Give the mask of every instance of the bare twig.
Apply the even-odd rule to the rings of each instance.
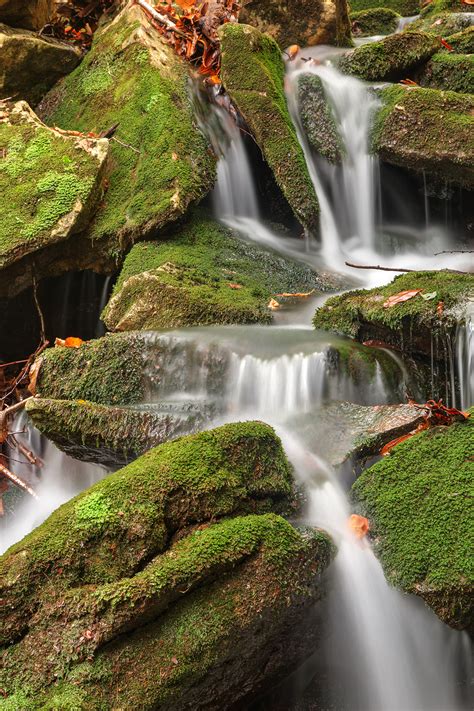
[[[44,317],[39,303],[37,291],[37,284],[36,277],[37,276],[33,275],[33,296],[40,321],[40,337],[41,343],[45,343],[46,339],[45,332],[45,326]]]
[[[378,265],[357,265],[346,261],[345,265],[353,268],[371,270],[377,270],[393,272],[413,273],[420,270],[397,268],[386,267]],[[467,274],[472,273],[459,270],[447,269],[438,269],[426,270],[421,270],[422,271],[429,271],[435,273],[443,272],[447,273],[460,274]]]
[[[458,253],[462,254],[467,253],[474,253],[474,250],[444,250],[433,254],[435,255],[433,256],[437,256],[441,254],[454,254]]]
[[[37,500],[39,500],[38,495],[34,491],[28,484],[15,474],[10,471],[7,467],[0,463],[0,474],[4,475],[7,478],[19,487],[21,488]]]
[[[134,147],[129,144],[125,143],[120,140],[115,136],[114,136],[109,140],[112,140],[116,142],[120,145],[124,147],[128,148],[132,150],[138,154],[140,154],[140,151]]]
[[[138,5],[154,20],[158,22],[182,37],[186,37],[185,33],[178,29],[175,23],[171,21],[168,17],[158,12],[145,0],[135,0]]]

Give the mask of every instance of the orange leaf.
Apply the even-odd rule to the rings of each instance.
[[[242,288],[242,285],[235,283],[228,283],[228,286],[232,289],[233,289],[237,290]]]
[[[58,338],[55,339],[55,346],[73,348],[78,348],[85,342],[81,338],[75,337],[67,337],[66,339],[62,339]]]
[[[444,302],[442,301],[438,302],[438,303],[436,311],[437,311],[437,315],[440,317],[442,316],[444,307]]]
[[[347,523],[351,532],[355,534],[357,538],[361,539],[367,534],[370,529],[369,522],[367,518],[356,514],[352,514],[349,518]]]
[[[301,293],[298,292],[294,293],[289,293],[285,292],[283,293],[277,294],[278,297],[291,298],[289,297],[296,298],[306,298],[313,294],[315,290],[314,289],[309,292]]]
[[[297,55],[300,50],[300,49],[299,45],[295,44],[289,47],[286,53],[290,61],[292,61]]]
[[[453,51],[453,47],[445,40],[441,38],[441,42],[442,46],[449,50],[449,51]]]
[[[419,86],[416,82],[410,79],[404,79],[399,81],[400,84],[410,86]]]
[[[385,308],[389,308],[399,303],[404,302],[414,297],[423,290],[421,289],[410,290],[402,291],[397,294],[391,296],[384,302],[383,307]]]
[[[271,298],[268,304],[268,308],[275,310],[281,307],[280,306],[280,305],[275,299]]]
[[[380,451],[380,455],[384,456],[388,455],[393,447],[402,442],[412,437],[415,433],[415,431],[411,432],[394,439],[384,445]]]

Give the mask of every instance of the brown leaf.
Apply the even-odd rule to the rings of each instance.
[[[422,291],[422,289],[414,289],[410,290],[402,291],[396,294],[389,297],[383,304],[383,308],[390,308],[396,305],[396,304],[404,302],[414,297]]]
[[[437,305],[437,310],[436,308],[437,314],[440,318],[441,317],[443,313],[444,307],[444,303],[443,301],[439,301]]]
[[[42,357],[35,360],[29,371],[29,377],[28,390],[32,395],[36,395],[37,378],[43,361]]]
[[[228,283],[228,286],[232,289],[238,290],[242,288],[243,288],[242,285],[235,283]]]
[[[280,308],[280,304],[273,298],[271,298],[268,304],[268,308],[274,310]]]

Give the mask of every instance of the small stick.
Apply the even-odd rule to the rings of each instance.
[[[436,256],[442,254],[449,254],[462,253],[460,254],[469,253],[474,253],[474,250],[444,250],[433,254]]]
[[[166,26],[166,27],[182,37],[186,37],[185,33],[180,31],[175,24],[170,19],[158,12],[145,0],[135,0],[138,5],[156,21]]]
[[[37,292],[37,284],[36,277],[37,276],[33,275],[33,295],[37,311],[39,316],[40,322],[40,335],[41,343],[44,343],[46,341],[45,330],[45,325],[44,318],[39,302]]]
[[[19,477],[2,464],[0,462],[0,474],[2,474],[16,485],[24,490],[31,495],[34,499],[39,500],[39,497],[30,486]]]
[[[344,264],[350,267],[359,269],[376,270],[395,272],[414,273],[418,271],[440,272],[450,273],[457,274],[469,274],[472,272],[467,272],[459,270],[445,269],[419,270],[398,268],[394,268],[386,267],[378,265],[358,265],[350,263],[346,261]]]
[[[123,142],[116,137],[114,136],[109,140],[112,140],[116,142],[120,145],[124,147],[128,148],[132,150],[138,154],[140,154],[140,151],[134,147],[129,144]]]

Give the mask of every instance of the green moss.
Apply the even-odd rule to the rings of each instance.
[[[398,276],[388,285],[368,290],[356,290],[328,299],[324,305],[316,311],[313,321],[315,328],[335,331],[353,337],[365,339],[371,337],[371,333],[382,334],[406,350],[416,347],[416,339],[423,337],[423,333],[428,333],[428,344],[431,332],[443,332],[457,323],[456,307],[465,303],[474,290],[474,275],[443,272],[415,272]],[[389,296],[411,289],[421,289],[426,294],[437,293],[432,300],[425,300],[419,295],[389,308],[384,308],[383,304]],[[403,334],[408,331],[411,336],[411,341],[403,343]],[[444,306],[441,316],[437,313],[438,302],[443,302]]]
[[[472,25],[463,30],[447,37],[446,40],[452,48],[454,52],[461,54],[474,54],[474,25]]]
[[[213,186],[215,161],[208,149],[206,141],[195,125],[188,90],[188,77],[186,66],[156,34],[152,38],[147,30],[150,49],[143,44],[145,35],[136,32],[140,10],[128,8],[115,23],[95,35],[92,48],[79,67],[52,90],[43,103],[43,112],[48,123],[75,130],[101,132],[117,124],[116,140],[112,140],[108,190],[102,207],[91,229],[92,239],[110,238],[110,250],[118,253],[133,239],[147,234],[180,216],[191,202],[198,200]]]
[[[79,349],[62,347],[50,348],[43,353],[37,388],[39,395],[60,400],[88,400],[106,405],[138,403],[142,401],[144,392],[143,370],[144,366],[140,339],[136,336],[109,335],[103,338],[84,343]]]
[[[318,227],[319,206],[300,145],[287,108],[283,85],[285,69],[278,45],[272,38],[247,25],[228,23],[220,29],[222,60],[221,74],[223,83],[231,98],[249,126],[287,200],[301,223],[313,231]]]
[[[318,76],[311,74],[303,74],[298,81],[298,103],[300,114],[300,119],[308,141],[312,149],[324,157],[331,163],[339,163],[344,152],[344,148],[331,107],[327,100],[321,80]]]
[[[3,595],[9,602],[1,608],[4,616],[2,630],[6,639],[15,638],[43,597],[48,595],[48,580],[54,587],[54,594],[75,585],[104,584],[132,574],[154,555],[164,550],[171,534],[192,523],[238,512],[266,511],[271,505],[275,507],[287,505],[292,495],[291,471],[279,441],[271,428],[264,424],[250,423],[229,425],[164,444],[148,452],[133,463],[109,476],[56,510],[49,519],[9,550],[0,560]],[[54,579],[49,576],[53,571],[60,572]]]
[[[392,35],[382,40],[362,45],[341,58],[339,65],[342,71],[368,81],[395,81],[406,76],[407,72],[427,61],[440,47],[439,40],[431,35],[419,32],[412,31]]]
[[[127,257],[111,298],[102,317],[110,329],[125,330],[145,329],[150,330],[200,324],[229,323],[270,322],[272,317],[267,305],[271,294],[292,291],[307,291],[320,286],[317,275],[308,267],[242,240],[214,221],[198,215],[192,221],[182,226],[180,230],[162,241],[135,245]]]
[[[445,38],[453,33],[457,33],[469,27],[471,23],[469,17],[461,12],[455,12],[446,11],[433,14],[423,14],[409,26],[411,30],[415,29],[421,31],[428,32],[441,38]],[[467,4],[465,7],[468,8]]]
[[[353,34],[357,36],[364,36],[387,35],[393,33],[397,29],[399,21],[401,17],[397,11],[387,7],[375,7],[351,13],[350,18],[352,25]]]
[[[396,446],[388,456],[363,473],[353,487],[353,492],[360,504],[362,512],[369,517],[379,553],[386,573],[390,581],[406,590],[421,595],[449,623],[462,628],[472,623],[472,590],[474,582],[474,570],[472,562],[472,489],[474,429],[473,410],[468,421],[423,432]]]
[[[419,80],[421,86],[437,89],[448,90],[464,93],[474,93],[474,55],[467,55],[441,52],[434,55],[428,63],[423,68]]]
[[[9,122],[0,123],[0,147],[5,155],[0,160],[0,192],[4,206],[3,215],[0,227],[0,268],[13,261],[18,253],[25,253],[58,239],[51,232],[61,219],[72,211],[78,199],[84,204],[92,194],[98,171],[98,161],[86,151],[80,148],[73,140],[65,138],[31,122],[22,122],[20,115],[10,114]]]
[[[419,0],[351,0],[350,5],[351,15],[355,12],[375,9],[373,10],[389,9],[404,17],[412,16],[418,14],[420,10],[420,4]]]
[[[474,172],[471,157],[474,146],[474,97],[448,91],[397,86],[384,88],[379,94],[384,104],[375,117],[372,136],[372,149],[388,162],[419,171],[425,170],[445,180],[452,180],[469,188],[474,186]]]

